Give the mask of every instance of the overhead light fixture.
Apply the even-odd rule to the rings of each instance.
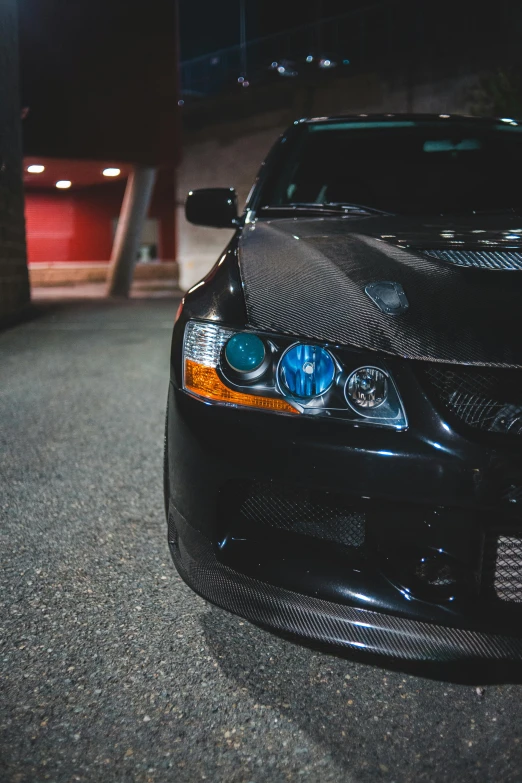
[[[110,167],[103,170],[103,176],[110,177],[116,177],[120,175],[122,171],[118,168],[114,167]]]
[[[38,164],[35,164],[28,166],[27,171],[30,173],[37,174],[41,173],[45,170],[45,166],[43,165]]]
[[[56,182],[56,188],[61,189],[67,189],[71,187],[71,181],[67,180],[61,180]]]

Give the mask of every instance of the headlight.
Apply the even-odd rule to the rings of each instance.
[[[266,355],[266,351],[264,343],[257,335],[248,333],[237,333],[228,340],[225,347],[225,356],[227,361],[231,368],[241,373],[248,373],[257,371],[263,364]]]
[[[270,364],[270,353],[264,341],[255,334],[246,332],[239,332],[230,336],[225,345],[224,356],[226,366],[231,372],[231,377],[240,382],[252,381],[262,376]]]
[[[330,353],[325,349],[316,345],[298,344],[289,348],[284,354],[279,363],[279,380],[282,387],[287,394],[305,400],[322,395],[329,389],[335,379],[335,363]]]
[[[357,409],[365,409],[378,407],[384,403],[388,396],[388,389],[387,376],[382,370],[372,367],[365,367],[358,369],[351,374],[347,381],[346,390],[348,402],[353,405]]]
[[[188,393],[209,402],[260,409],[279,413],[319,416],[402,429],[407,427],[406,415],[393,379],[385,367],[360,366],[360,353],[353,353],[348,349],[294,341],[283,335],[272,335],[228,329],[213,322],[189,321],[186,325],[183,350],[183,387]]]
[[[188,321],[185,331],[183,353],[183,385],[186,391],[198,397],[214,402],[294,414],[299,412],[268,389],[254,394],[246,392],[231,382],[224,382],[222,354],[224,345],[235,333],[210,322],[202,322]]]

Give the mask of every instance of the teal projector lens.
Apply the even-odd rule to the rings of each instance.
[[[230,367],[237,372],[242,373],[249,373],[255,371],[263,364],[266,354],[265,346],[262,340],[254,334],[244,333],[239,333],[232,336],[226,344],[225,351],[225,358]]]

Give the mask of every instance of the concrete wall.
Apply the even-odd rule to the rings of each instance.
[[[19,73],[17,31],[17,15],[16,0],[1,0],[0,5],[0,207],[0,324],[7,321],[28,304],[30,297],[26,258],[22,173],[22,155],[20,125]]]
[[[298,117],[382,112],[468,113],[477,79],[476,74],[467,72],[444,77],[427,74],[413,79],[409,72],[391,74],[381,73],[364,74],[349,78],[338,78],[322,85],[300,86],[283,84],[268,94],[260,88],[252,88],[248,97],[240,93],[235,98],[218,100],[203,109],[188,109],[184,119],[183,157],[178,175],[177,203],[178,217],[178,259],[180,270],[180,285],[184,290],[197,282],[212,266],[231,236],[231,232],[192,226],[185,221],[183,209],[184,198],[189,190],[201,187],[236,186],[242,207],[264,157],[281,132]]]
[[[190,143],[191,136],[187,133],[183,159],[178,174],[177,226],[178,230],[178,261],[180,273],[180,287],[185,290],[199,280],[211,268],[233,233],[227,230],[206,228],[188,224],[184,216],[184,200],[188,191],[196,188],[230,186],[235,187],[238,193],[241,210],[260,166],[268,150],[286,126],[285,119],[276,113],[257,116],[255,124],[241,123],[243,135],[235,135],[232,140],[228,134],[224,136],[214,127],[208,127],[202,137]]]

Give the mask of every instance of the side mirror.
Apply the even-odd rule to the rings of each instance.
[[[237,220],[237,194],[233,188],[208,188],[189,192],[185,205],[185,213],[187,220],[193,224],[221,228],[234,228]]]

